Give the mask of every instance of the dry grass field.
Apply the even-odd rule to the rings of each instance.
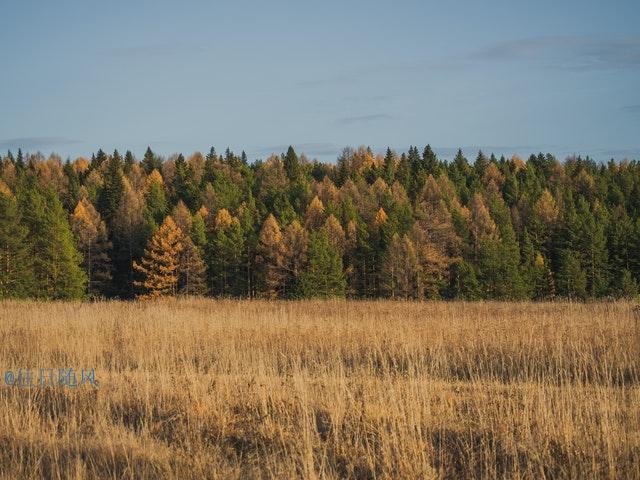
[[[568,304],[494,303],[286,302],[184,300],[159,303],[0,303],[0,370],[0,478],[305,478],[309,479],[446,478],[640,478],[640,322],[629,303]],[[52,367],[95,368],[99,387],[18,387],[5,385],[4,372],[28,367],[35,369]]]

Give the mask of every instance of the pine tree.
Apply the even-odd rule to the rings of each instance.
[[[106,169],[104,175],[104,183],[100,191],[98,201],[99,210],[108,225],[111,225],[114,217],[117,211],[124,191],[123,173],[123,163],[120,155],[116,149],[112,156],[107,160]]]
[[[216,216],[215,227],[208,249],[208,255],[209,273],[211,293],[215,295],[230,296],[239,296],[243,294],[245,289],[243,271],[246,264],[245,255],[245,240],[242,227],[239,219],[232,217],[226,209],[221,209]]]
[[[33,270],[33,259],[28,248],[29,232],[27,228],[21,224],[21,220],[17,205],[14,198],[5,192],[0,192],[0,300],[8,298],[22,298],[36,293],[32,289],[34,283]]]
[[[451,271],[448,292],[450,298],[462,300],[477,300],[482,298],[482,288],[476,274],[474,266],[462,259],[460,259],[451,266]]]
[[[587,295],[587,276],[582,266],[579,254],[571,250],[565,249],[560,252],[560,267],[557,276],[557,287],[559,295],[574,299],[584,299]]]
[[[422,167],[426,175],[431,175],[437,177],[439,170],[439,166],[437,158],[430,145],[428,143],[423,152],[422,159]]]
[[[29,231],[29,254],[33,260],[34,281],[32,285],[35,296],[47,299],[71,299],[83,297],[87,279],[80,265],[82,261],[82,255],[76,249],[74,240],[66,214],[58,197],[52,189],[48,188],[41,193],[31,178],[27,179],[18,192],[19,209],[24,223]]]
[[[622,269],[616,276],[613,293],[616,298],[635,299],[638,297],[639,290],[638,281],[637,283],[628,269]]]
[[[173,203],[176,203],[180,200],[184,201],[187,206],[193,211],[197,207],[199,199],[199,192],[194,177],[194,172],[192,167],[186,163],[184,157],[181,153],[176,160],[175,165],[175,173],[172,184],[173,196]]]
[[[83,268],[88,280],[87,287],[87,293],[92,297],[108,293],[109,283],[112,277],[111,271],[112,267],[109,255],[112,245],[108,237],[105,223],[88,199],[82,197],[70,218],[70,225],[76,239],[76,244],[83,257]]]
[[[594,211],[591,212],[587,203],[582,198],[579,202],[578,215],[580,226],[580,245],[579,249],[582,256],[582,264],[587,276],[587,289],[589,296],[594,297],[602,296],[608,290],[609,278],[609,274],[607,270],[608,260],[605,231],[608,221],[608,217],[606,212],[602,206],[597,202],[594,206]]]
[[[386,154],[384,158],[383,169],[383,173],[382,177],[389,186],[395,181],[395,155],[390,148],[387,148]]]
[[[154,170],[161,172],[162,170],[162,163],[158,157],[154,154],[152,150],[148,147],[144,155],[141,165],[145,173],[148,175]]]
[[[181,239],[182,233],[173,220],[171,216],[167,216],[163,223],[150,240],[140,263],[133,261],[133,268],[143,276],[143,280],[134,282],[135,286],[145,292],[137,297],[141,299],[151,299],[166,296],[175,296],[178,290],[179,268],[179,258],[184,248]]]
[[[309,263],[307,267],[302,273],[300,277],[300,296],[307,298],[321,298],[344,297],[346,290],[346,282],[343,270],[342,261],[339,254],[331,245],[326,235],[319,233],[312,233],[310,237],[309,248],[308,253]]]
[[[283,160],[284,160],[284,168],[289,181],[293,182],[297,179],[300,174],[300,165],[298,157],[295,151],[292,146],[289,146]]]
[[[164,190],[163,179],[158,170],[154,169],[147,178],[145,183],[146,189],[145,197],[146,203],[145,215],[150,221],[152,220],[157,225],[161,224],[167,212],[168,206]]]
[[[125,174],[129,174],[131,172],[133,167],[135,163],[135,159],[131,151],[127,150],[125,154],[123,170]]]

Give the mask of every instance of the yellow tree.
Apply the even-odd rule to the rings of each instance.
[[[338,219],[332,214],[330,214],[323,226],[321,230],[327,237],[331,244],[341,256],[345,254],[346,240],[345,232]]]
[[[140,264],[134,261],[132,267],[143,276],[144,280],[134,282],[135,286],[146,292],[138,297],[142,299],[151,299],[163,296],[171,296],[176,294],[177,290],[179,274],[179,258],[184,247],[181,241],[182,233],[171,216],[167,216],[163,223],[150,240]]]
[[[78,203],[70,219],[70,225],[75,237],[78,250],[83,254],[83,267],[88,279],[87,289],[90,296],[100,293],[106,293],[106,288],[111,278],[111,263],[108,251],[113,247],[108,238],[106,226],[100,215],[88,199],[83,197]]]
[[[259,280],[261,284],[261,294],[269,298],[275,298],[279,296],[284,286],[286,253],[282,233],[279,224],[273,215],[269,214],[263,225],[259,235],[258,244],[256,250],[256,263],[259,269],[260,276]]]
[[[315,196],[309,205],[307,209],[305,221],[305,227],[309,230],[315,230],[321,227],[323,223],[325,209],[323,203],[318,196]]]
[[[289,294],[295,291],[299,277],[307,260],[308,241],[309,243],[308,233],[297,219],[290,223],[284,231],[283,237],[286,277],[285,282],[284,293]]]

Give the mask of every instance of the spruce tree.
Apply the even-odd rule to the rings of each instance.
[[[32,179],[26,179],[20,187],[18,195],[19,209],[24,222],[29,232],[29,253],[33,261],[34,280],[32,286],[35,297],[49,299],[66,299],[83,298],[87,279],[81,267],[82,257],[76,248],[74,240],[65,211],[56,193],[49,187],[41,193]]]
[[[124,191],[123,174],[123,162],[121,157],[116,149],[112,156],[107,160],[106,169],[104,175],[104,183],[100,191],[98,199],[98,204],[99,210],[107,225],[111,226],[114,217],[117,211]]]
[[[284,160],[284,168],[289,181],[293,182],[297,179],[300,174],[300,165],[298,157],[295,151],[292,146],[289,146],[283,160]]]
[[[300,277],[299,291],[301,296],[305,298],[321,298],[344,297],[346,290],[346,282],[341,259],[339,254],[331,245],[325,234],[319,233],[312,233],[310,238],[308,254],[309,262],[307,267],[302,273]]]
[[[14,198],[0,191],[0,299],[13,298],[23,298],[36,293],[33,289],[34,284],[33,267],[33,258],[28,247],[29,235],[28,229],[22,225],[18,207]]]

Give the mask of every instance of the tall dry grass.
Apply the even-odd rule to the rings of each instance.
[[[573,304],[479,303],[305,302],[290,303],[187,300],[161,303],[0,303],[0,370],[30,367],[95,367],[100,388],[34,388],[0,387],[0,475],[5,478],[428,478],[640,478],[640,322],[629,303]]]

